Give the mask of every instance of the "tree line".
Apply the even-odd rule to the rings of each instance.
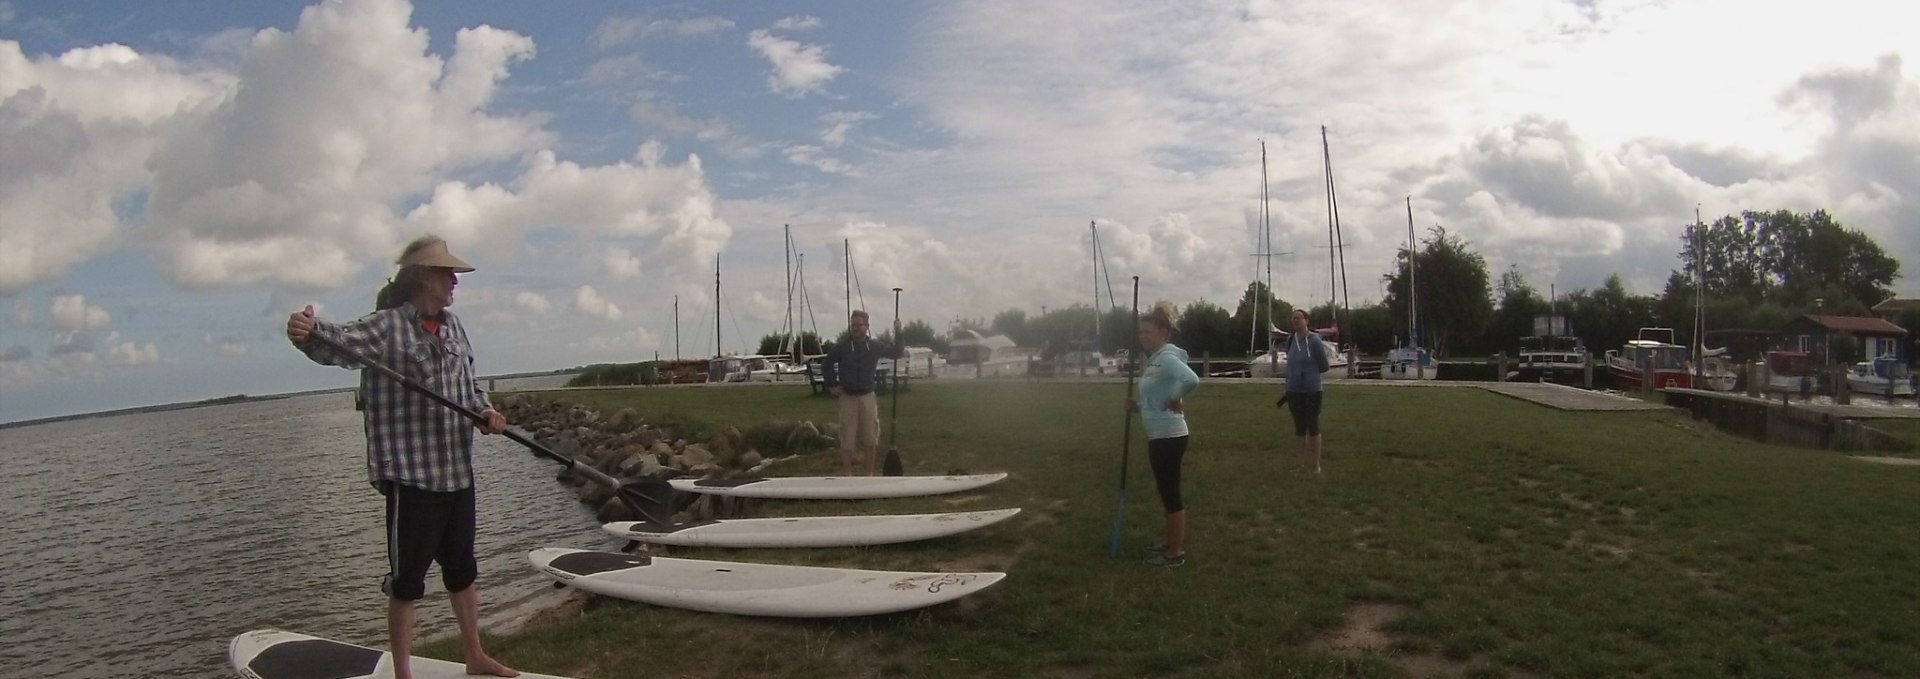
[[[1644,327],[1672,327],[1680,344],[1694,344],[1696,289],[1703,289],[1707,345],[1724,346],[1728,332],[1772,333],[1800,314],[1871,315],[1869,308],[1889,298],[1900,267],[1870,236],[1843,225],[1824,209],[1808,213],[1779,210],[1770,212],[1746,211],[1702,223],[1681,225],[1675,268],[1659,294],[1631,294],[1616,273],[1594,288],[1545,295],[1514,266],[1496,277],[1469,241],[1438,226],[1430,229],[1416,252],[1401,247],[1392,270],[1383,275],[1385,299],[1351,308],[1326,302],[1309,310],[1315,329],[1338,324],[1341,344],[1351,343],[1363,354],[1379,355],[1407,341],[1409,281],[1418,283],[1420,343],[1442,356],[1482,356],[1517,352],[1521,338],[1535,334],[1536,315],[1560,313],[1594,354],[1618,347]],[[1006,335],[1020,346],[1041,348],[1043,359],[1095,346],[1107,354],[1133,345],[1132,310],[1074,305],[1035,312],[1009,308],[986,318],[958,319],[951,328]],[[1239,357],[1264,348],[1262,336],[1268,318],[1282,329],[1295,306],[1257,281],[1248,284],[1231,308],[1203,299],[1183,305],[1177,343],[1195,356]],[[901,329],[907,343],[946,352],[950,337],[917,319]],[[806,354],[825,353],[835,344],[806,332],[800,339]],[[1920,312],[1908,312],[1898,323],[1920,339]],[[759,353],[778,354],[783,336],[763,336]],[[892,340],[892,328],[876,328],[883,339]],[[1409,277],[1409,263],[1416,265],[1417,280]]]

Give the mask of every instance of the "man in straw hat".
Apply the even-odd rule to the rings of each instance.
[[[408,678],[416,602],[424,596],[426,571],[437,561],[456,615],[467,673],[511,677],[519,674],[485,654],[479,635],[476,581],[474,480],[472,460],[474,426],[458,413],[369,370],[361,370],[360,392],[365,395],[364,422],[368,440],[368,479],[385,498],[389,569],[381,585],[388,598],[388,628],[395,678]],[[428,388],[485,415],[488,435],[506,431],[506,418],[493,408],[474,377],[472,351],[465,329],[450,311],[458,275],[475,269],[451,253],[444,240],[430,235],[417,239],[404,248],[395,277],[379,292],[376,311],[352,322],[336,324],[315,319],[312,305],[290,316],[286,332],[293,345],[316,363],[360,369],[358,361],[310,339],[316,335],[399,372]]]

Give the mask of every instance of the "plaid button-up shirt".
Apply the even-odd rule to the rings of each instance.
[[[364,398],[364,421],[368,439],[368,481],[389,481],[429,491],[444,492],[460,490],[473,486],[472,454],[475,428],[470,420],[374,371],[363,369],[359,389]],[[423,386],[482,413],[492,406],[474,376],[470,342],[461,324],[451,312],[444,312],[437,335],[425,328],[420,314],[411,303],[392,309],[377,311],[350,323],[336,324],[316,320],[313,332],[334,341],[368,359],[386,365]],[[337,354],[318,342],[309,342],[299,348],[316,363],[351,368],[360,367],[353,359]]]

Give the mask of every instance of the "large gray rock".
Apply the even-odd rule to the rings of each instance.
[[[817,445],[822,435],[818,427],[809,421],[801,421],[789,435],[785,444],[785,450],[794,451],[806,450]]]
[[[704,446],[696,444],[688,446],[678,454],[684,461],[689,470],[698,465],[712,465],[716,460],[715,455]]]
[[[596,519],[602,523],[639,520],[626,505],[617,498],[612,498],[602,502],[596,513]]]
[[[642,419],[633,408],[622,408],[606,420],[605,427],[610,431],[618,433],[628,432],[642,423]]]

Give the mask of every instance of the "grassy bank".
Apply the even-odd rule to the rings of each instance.
[[[1000,526],[938,542],[869,549],[724,551],[674,550],[676,556],[897,569],[1006,569],[1007,582],[955,605],[885,618],[803,622],[707,615],[595,598],[581,615],[491,643],[496,654],[524,668],[583,677],[864,676],[1401,676],[1442,672],[1475,676],[1920,676],[1920,469],[1864,464],[1831,453],[1755,445],[1669,413],[1565,413],[1468,388],[1335,387],[1327,396],[1328,473],[1320,479],[1294,471],[1283,415],[1274,409],[1272,388],[1208,383],[1188,402],[1195,439],[1185,467],[1192,526],[1190,563],[1165,571],[1141,565],[1142,547],[1157,538],[1159,510],[1136,433],[1126,539],[1121,559],[1107,558],[1121,432],[1118,385],[981,384],[920,385],[902,397],[901,445],[910,473],[1010,471],[1014,476],[980,494],[865,503],[769,503],[767,514],[857,513],[1021,506],[1023,514]],[[568,399],[729,425],[776,417],[832,420],[831,403],[795,388],[570,391]],[[836,466],[826,455],[775,470],[783,476],[831,472]],[[427,652],[449,658],[455,649],[440,643]]]

